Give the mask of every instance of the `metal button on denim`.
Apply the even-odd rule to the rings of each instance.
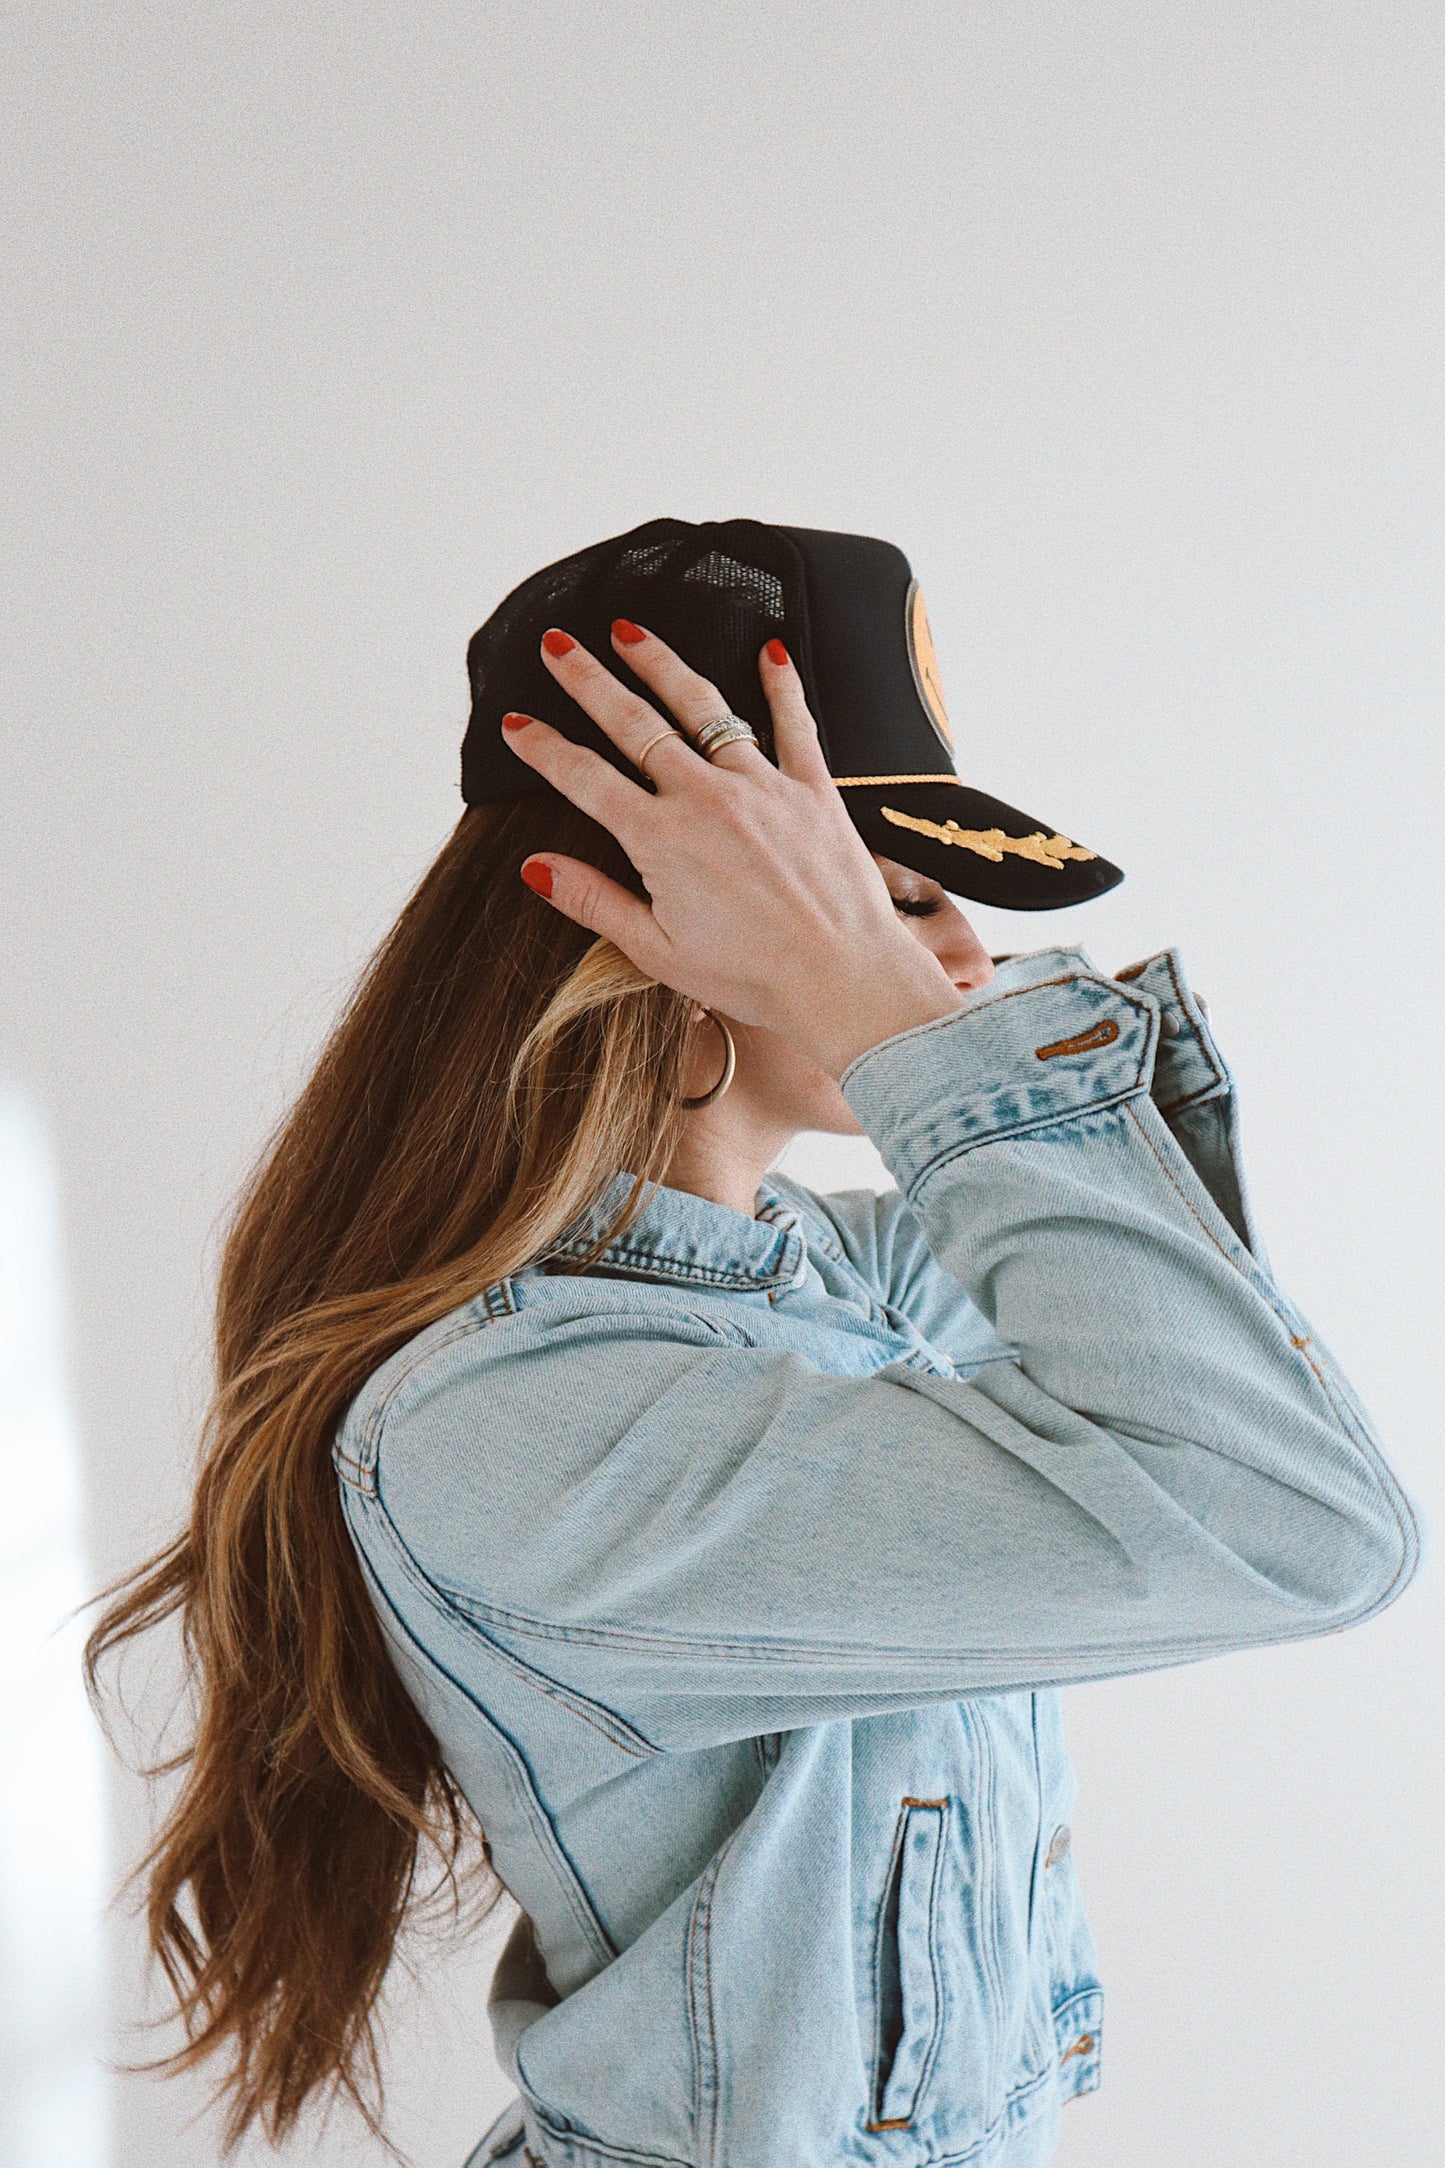
[[[1065,1857],[1071,1846],[1071,1832],[1068,1824],[1061,1824],[1055,1829],[1049,1845],[1045,1860],[1046,1867],[1052,1867]]]

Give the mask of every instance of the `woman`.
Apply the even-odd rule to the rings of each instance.
[[[1416,1520],[1345,1381],[1273,1280],[1245,1200],[1230,1077],[1172,949],[1111,977],[1068,947],[991,962],[948,890],[1035,909],[1112,886],[1116,868],[966,786],[954,772],[922,606],[900,553],[862,538],[661,522],[537,574],[477,635],[464,819],[381,951],[238,1213],[219,1287],[219,1389],[189,1531],[111,1606],[91,1656],[180,1609],[200,1703],[184,1785],[150,1861],[150,1929],[191,2031],[183,2064],[229,2048],[234,2121],[284,2135],[317,2088],[341,2087],[374,2118],[371,2013],[426,1844],[454,1863],[474,1828],[522,1911],[492,1996],[498,2050],[520,2093],[474,2160],[750,2168],[1048,2160],[1062,2100],[1098,2084],[1103,2001],[1071,1859],[1059,1686],[1341,1628],[1382,1608],[1415,1570]],[[871,1135],[899,1189],[821,1197],[768,1171],[800,1129]]]

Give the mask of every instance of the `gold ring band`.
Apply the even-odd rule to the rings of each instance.
[[[654,734],[633,758],[636,766],[642,768],[648,753],[659,743],[668,738],[681,736],[680,732],[672,725],[667,725]]]

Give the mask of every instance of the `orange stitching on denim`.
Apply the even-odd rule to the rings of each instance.
[[[1210,1085],[1168,1103],[1158,1102],[1161,1113],[1167,1117],[1191,1107],[1225,1083],[1225,1072],[1209,1046],[1207,1035],[1196,1026],[1194,1030],[1195,1047],[1208,1068],[1212,1081]],[[1189,1010],[1171,951],[1165,951],[1159,956],[1125,968],[1114,974],[1116,982],[1131,981],[1141,978],[1152,963],[1163,961],[1179,1007],[1188,1018]]]
[[[1088,1030],[1077,1034],[1070,1038],[1035,1048],[1036,1058],[1043,1060],[1085,1052],[1114,1043],[1120,1037],[1120,1027],[1114,1020],[1105,1018]]]
[[[1238,1271],[1237,1261],[1220,1241],[1188,1197],[1145,1128],[1134,1108],[1131,1104],[1125,1109],[1134,1121],[1143,1140],[1155,1157],[1163,1173],[1206,1236],[1225,1259]]]
[[[979,1015],[1007,1000],[1038,992],[1050,987],[1104,982],[1101,974],[1080,971],[1063,974],[1055,978],[989,995],[986,999],[968,1003],[965,1010],[953,1012],[936,1023],[915,1027],[919,1033],[939,1028],[940,1024],[951,1022],[957,1014]],[[1132,1010],[1141,1006],[1136,997],[1120,995]],[[860,1062],[867,1055],[856,1057]]]
[[[490,1321],[499,1321],[503,1318],[517,1314],[518,1308],[510,1275],[484,1288],[481,1298]]]
[[[1196,1028],[1194,1035],[1195,1045],[1211,1072],[1216,1084],[1224,1083],[1224,1073],[1210,1051],[1205,1038]],[[1167,962],[1166,966],[1180,1008],[1187,1016],[1188,1010],[1183,990],[1174,965],[1172,953],[1166,952]]]
[[[936,2004],[934,2026],[921,2069],[915,2079],[909,2117],[873,2120],[863,2126],[869,2131],[905,2130],[914,2128],[920,2098],[931,2076],[942,2034],[941,1994],[935,1945],[939,1865],[947,1831],[948,1797],[927,1799],[905,1794],[901,1799],[874,1937],[873,1956],[874,1975],[877,1979],[890,1894],[902,1870],[903,1849],[911,1810],[923,1809],[937,1812],[941,1817],[928,1900],[930,1961],[934,1976]],[[889,2086],[876,2062],[870,2082],[870,2095],[881,2107]],[[880,2056],[881,2044],[877,2027],[881,2020],[881,2008],[875,2023],[874,2055]]]
[[[977,1014],[1004,1001],[1040,991],[1050,987],[1074,984],[1087,975],[1079,973],[1067,973],[1052,979],[1003,991],[989,996],[986,1000],[969,1005],[970,1013]]]
[[[991,994],[987,998],[967,1003],[963,1009],[948,1012],[945,1016],[914,1027],[897,1037],[919,1038],[941,1030],[954,1023],[960,1015],[979,1016],[1005,1001],[1038,992],[1050,987],[1088,983],[1103,984],[1102,974],[1079,970],[1065,973],[1051,979]],[[842,1085],[867,1061],[881,1050],[879,1046],[867,1049],[848,1064],[839,1080]],[[1133,997],[1121,995],[1131,1008],[1137,1009],[1139,1005]],[[879,1042],[891,1046],[897,1041]]]
[[[1308,1351],[1311,1344],[1310,1336],[1291,1335],[1291,1346],[1303,1354],[1306,1361],[1322,1388],[1326,1385],[1322,1371]]]

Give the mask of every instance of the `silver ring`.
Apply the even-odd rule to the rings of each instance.
[[[698,752],[711,760],[717,751],[726,745],[738,742],[759,743],[757,732],[743,719],[730,713],[711,720],[700,729],[694,742]]]

